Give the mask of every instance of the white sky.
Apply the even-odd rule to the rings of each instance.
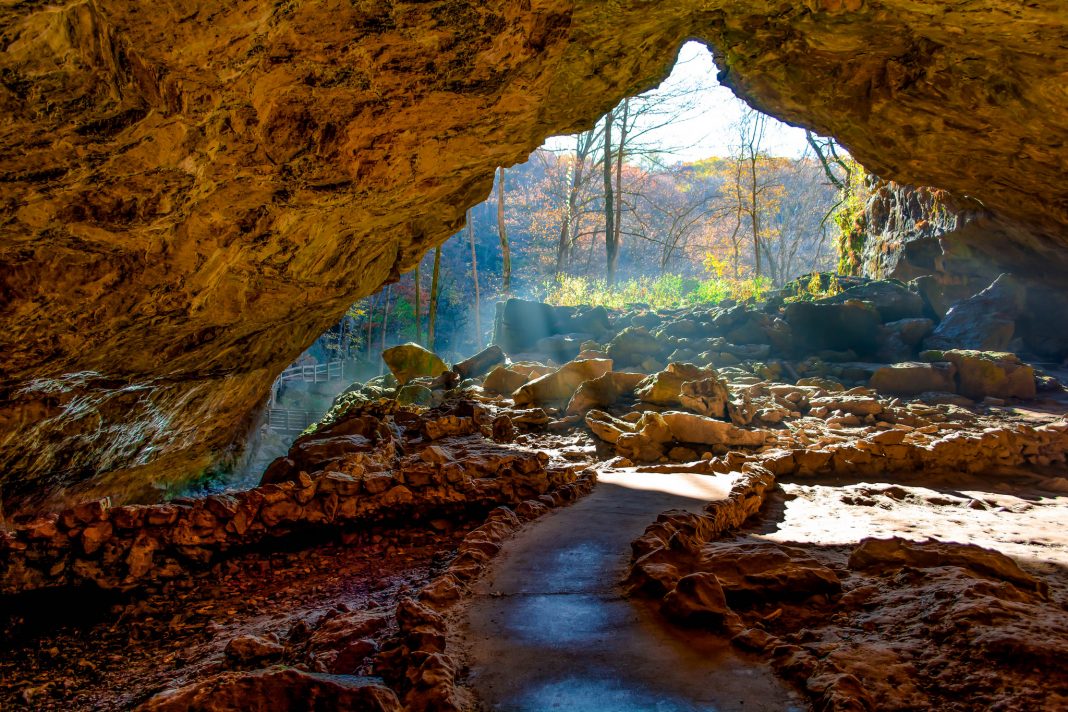
[[[730,127],[738,118],[744,105],[729,89],[720,85],[716,79],[717,69],[710,53],[701,43],[690,42],[682,47],[678,61],[668,79],[648,94],[671,93],[675,89],[691,88],[697,91],[684,101],[692,105],[683,109],[679,117],[666,126],[651,131],[642,141],[666,148],[677,147],[670,153],[679,161],[689,161],[715,156],[728,156],[732,136]],[[806,148],[805,131],[769,118],[763,148],[773,155],[795,157],[800,156]],[[556,137],[547,140],[546,146],[554,149],[573,148],[573,141]]]

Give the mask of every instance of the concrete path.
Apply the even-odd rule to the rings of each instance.
[[[686,712],[713,710],[802,710],[808,708],[761,662],[741,657],[726,641],[714,635],[672,627],[646,604],[621,598],[619,585],[629,562],[630,544],[660,512],[674,508],[699,509],[706,501],[728,494],[729,478],[687,474],[628,473],[604,473],[592,494],[531,524],[508,543],[475,588],[463,628],[472,685],[489,709],[509,711],[627,712],[631,711]]]

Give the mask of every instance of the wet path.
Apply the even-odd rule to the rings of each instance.
[[[470,682],[489,709],[513,711],[623,712],[628,711],[683,712],[714,710],[797,710],[806,709],[765,664],[740,657],[725,640],[712,635],[671,627],[646,605],[621,598],[618,586],[629,562],[630,544],[661,511],[673,508],[698,509],[709,500],[727,495],[729,479],[687,474],[605,473],[591,495],[534,523],[509,542],[476,587],[464,629],[471,669]]]

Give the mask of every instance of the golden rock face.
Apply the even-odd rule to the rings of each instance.
[[[726,82],[764,111],[838,137],[880,176],[967,193],[1014,226],[1025,249],[1057,251],[1068,220],[1068,196],[1061,186],[1068,163],[1067,12],[1061,3],[862,1],[682,0],[676,2],[561,0],[454,2],[183,0],[167,3],[91,0],[60,5],[21,3],[0,8],[0,453],[0,484],[7,509],[103,492],[128,500],[152,499],[158,485],[180,482],[226,454],[279,371],[358,298],[372,292],[459,228],[465,209],[489,193],[495,166],[518,163],[547,136],[586,127],[623,96],[650,87],[666,74],[681,42],[696,37],[714,46]]]

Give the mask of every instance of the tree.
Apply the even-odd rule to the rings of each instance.
[[[505,220],[505,169],[501,166],[498,171],[499,178],[497,196],[497,224],[502,256],[502,292],[506,295],[510,293],[511,271],[511,260]]]
[[[586,170],[586,162],[595,147],[597,133],[594,128],[576,135],[576,144],[573,162],[569,172],[570,177],[565,209],[561,221],[555,269],[556,275],[564,270],[568,263],[572,248],[577,238],[579,220],[578,209],[579,196],[587,181],[589,174]]]
[[[432,350],[436,349],[435,340],[435,331],[439,294],[439,285],[441,254],[441,244],[435,248],[432,275],[431,290],[429,298],[427,337],[427,347]]]
[[[414,305],[415,335],[415,341],[422,344],[421,313],[421,296],[420,273],[420,263],[417,263],[414,272],[414,294],[415,298]]]
[[[611,289],[615,283],[615,273],[618,256],[618,234],[615,229],[615,211],[613,189],[612,162],[612,131],[613,111],[609,111],[604,118],[603,164],[604,206],[604,223],[606,254],[606,284]]]
[[[471,210],[469,209],[467,213],[467,229],[469,238],[471,253],[471,264],[474,292],[474,310],[475,332],[475,341],[477,350],[481,350],[482,346],[482,335],[480,315],[480,299],[475,234]]]

